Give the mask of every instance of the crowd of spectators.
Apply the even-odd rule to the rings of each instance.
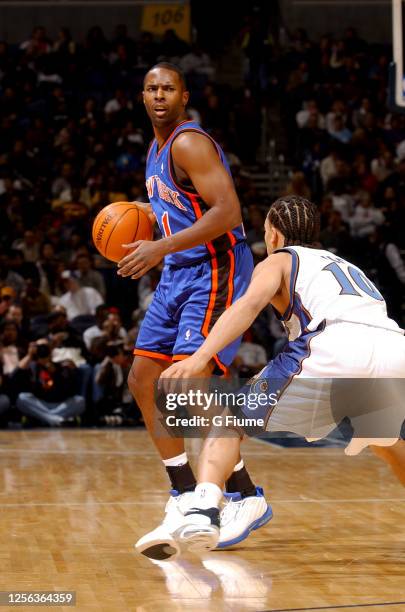
[[[276,39],[264,45],[265,28],[249,19],[239,39],[247,60],[244,86],[239,91],[215,84],[215,62],[198,44],[188,45],[169,30],[159,43],[146,31],[136,40],[130,37],[125,26],[118,26],[112,40],[107,40],[99,26],[91,29],[82,44],[74,40],[64,27],[53,41],[42,27],[36,27],[28,40],[18,45],[0,43],[0,421],[28,424],[136,424],[141,418],[125,383],[132,360],[132,349],[139,325],[160,277],[156,268],[138,282],[118,277],[114,266],[96,254],[89,233],[93,217],[110,201],[147,199],[144,187],[144,161],[151,130],[140,94],[145,71],[157,61],[174,61],[185,71],[192,93],[189,116],[202,124],[222,145],[231,164],[246,223],[247,239],[258,262],[264,255],[263,225],[269,201],[259,195],[245,165],[255,161],[263,106],[281,102],[281,119],[288,141],[286,155],[296,168],[285,191],[311,197],[320,205],[323,243],[326,247],[366,267],[387,296],[391,315],[401,321],[405,281],[405,268],[399,251],[405,247],[404,221],[405,135],[403,118],[386,111],[386,51],[366,44],[350,30],[340,42],[326,36],[318,43],[310,42],[304,32],[296,32],[285,45]],[[285,344],[285,335],[269,306],[246,335],[234,367],[242,376],[254,373]]]
[[[325,35],[316,43],[310,41],[305,31],[297,31],[279,59],[278,66],[284,68],[278,81],[283,121],[287,137],[287,155],[294,169],[287,192],[294,192],[313,199],[320,206],[322,227],[321,241],[325,248],[336,252],[360,265],[380,288],[386,298],[390,315],[402,324],[404,315],[403,306],[405,294],[405,265],[400,253],[405,251],[405,114],[397,114],[387,108],[388,88],[388,67],[392,50],[381,45],[368,44],[360,38],[354,29],[349,28],[340,40]]]

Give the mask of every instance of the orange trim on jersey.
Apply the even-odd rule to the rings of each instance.
[[[181,122],[173,129],[173,130],[168,137],[164,142],[162,145],[162,147],[158,150],[156,158],[157,159],[160,155],[163,150],[170,141],[172,138],[177,129],[182,125],[186,124],[184,123],[190,123],[194,121],[192,120],[186,120]]]
[[[196,194],[192,194],[190,193],[189,195],[190,201],[192,205],[197,219],[201,218],[203,215],[201,208],[198,201],[198,197]],[[209,252],[210,252],[211,256],[215,257],[216,253],[215,248],[212,243],[213,242],[209,242],[205,243]]]
[[[219,358],[218,355],[214,355],[213,358],[218,367],[223,371],[225,376],[227,376],[229,372],[229,368],[222,363]]]
[[[217,355],[214,355],[212,358],[215,362],[218,367],[223,371],[225,376],[229,374],[229,368],[223,364],[222,363]],[[186,359],[190,357],[192,355],[173,355],[173,361],[181,361]]]
[[[215,305],[217,295],[218,287],[218,263],[216,257],[211,258],[211,289],[210,294],[209,301],[205,315],[203,324],[201,330],[203,336],[207,337],[209,333],[209,327],[212,317],[213,312]]]
[[[133,351],[133,354],[136,355],[148,357],[155,359],[165,360],[168,361],[172,361],[172,356],[150,351],[135,348]]]
[[[211,280],[211,290],[207,309],[201,331],[205,338],[209,332],[209,326],[214,308],[218,289],[218,265],[215,248],[211,242],[206,243],[207,248],[212,256],[211,263],[212,271]],[[230,258],[230,272],[228,282],[228,295],[226,305],[227,309],[232,303],[234,288],[235,258],[232,248],[228,251]],[[197,219],[201,218],[202,214],[196,194],[190,194],[190,200],[196,215]]]
[[[197,219],[201,218],[202,216],[202,212],[200,206],[198,202],[198,196],[195,194],[191,194],[190,192],[189,196]]]
[[[232,303],[233,296],[234,292],[234,285],[235,263],[235,257],[234,253],[231,248],[228,252],[230,259],[230,268],[228,280],[228,294],[225,308],[228,309]]]
[[[233,248],[234,247],[236,243],[236,239],[232,232],[230,230],[227,234],[230,240],[231,244],[231,248]]]

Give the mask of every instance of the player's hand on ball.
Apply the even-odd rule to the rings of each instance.
[[[159,240],[155,241],[141,240],[133,243],[121,245],[127,249],[135,249],[118,262],[118,270],[117,274],[124,277],[130,276],[133,279],[138,279],[161,261],[166,254],[163,247],[163,241]]]
[[[150,223],[151,221],[152,227],[156,222],[156,217],[153,211],[152,207],[150,203],[144,203],[137,201],[133,201],[135,202],[131,202],[134,204],[144,212],[148,216]]]

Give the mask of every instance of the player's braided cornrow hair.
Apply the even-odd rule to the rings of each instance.
[[[319,235],[320,227],[319,214],[316,206],[308,200],[299,196],[291,195],[279,198],[272,204],[268,213],[267,217],[272,226],[279,230],[285,238],[285,246],[301,246],[314,247],[319,246]]]

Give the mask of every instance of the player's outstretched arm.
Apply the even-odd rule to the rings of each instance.
[[[193,356],[171,366],[162,373],[161,378],[169,379],[174,378],[189,378],[196,377],[207,365],[211,358],[241,335],[249,328],[262,309],[268,305],[280,289],[285,275],[287,263],[289,263],[288,255],[284,253],[277,253],[269,257],[255,268],[250,285],[245,294],[231,305],[221,316],[213,327],[210,333],[202,345]]]

